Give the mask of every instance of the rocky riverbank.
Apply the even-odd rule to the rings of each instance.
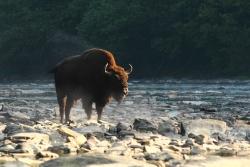
[[[250,125],[248,112],[243,115],[228,115],[220,113],[213,109],[203,108],[198,112],[194,113],[179,113],[171,116],[161,117],[157,117],[153,119],[135,118],[131,119],[131,123],[125,122],[119,122],[115,124],[103,121],[99,122],[85,120],[67,125],[59,124],[55,119],[47,120],[32,120],[25,109],[14,112],[10,105],[0,112],[0,161],[6,165],[11,164],[27,166],[70,166],[106,166],[149,166],[168,167],[219,166],[223,166],[244,167],[250,165]]]

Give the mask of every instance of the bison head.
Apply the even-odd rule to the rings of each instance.
[[[119,66],[117,66],[109,67],[108,64],[106,64],[105,69],[105,73],[108,75],[109,79],[110,92],[112,97],[119,102],[120,102],[127,96],[128,92],[128,76],[132,71],[133,67],[129,64],[129,69],[125,70],[125,69]]]

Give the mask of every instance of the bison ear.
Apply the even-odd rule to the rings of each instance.
[[[130,63],[129,65],[129,69],[126,69],[126,72],[128,75],[132,73],[133,69],[133,67]]]
[[[111,73],[113,72],[108,71],[108,62],[105,66],[105,73],[109,75],[113,74]]]

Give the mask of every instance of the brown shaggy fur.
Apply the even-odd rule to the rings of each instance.
[[[92,108],[92,104],[95,103],[98,116],[98,120],[100,120],[104,106],[108,103],[111,97],[115,99],[119,102],[127,95],[128,91],[128,74],[126,70],[120,66],[117,65],[114,57],[112,53],[108,51],[101,49],[94,48],[86,51],[81,55],[74,56],[64,59],[63,61],[56,65],[52,72],[54,73],[55,77],[55,84],[61,119],[61,122],[63,122],[65,113],[65,122],[67,122],[71,119],[69,117],[71,108],[76,100],[81,99],[84,108],[89,120],[91,118]],[[105,67],[108,63],[107,69],[108,73],[105,72]]]

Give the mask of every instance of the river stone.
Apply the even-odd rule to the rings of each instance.
[[[129,137],[131,136],[132,137],[136,136],[134,135],[136,134],[132,131],[128,130],[123,130],[119,131],[118,137],[120,138]]]
[[[180,142],[178,140],[172,139],[169,143],[169,145],[180,146]]]
[[[226,122],[218,120],[212,119],[195,119],[197,120],[193,120],[186,123],[186,125],[184,124],[185,129],[187,134],[189,134],[191,133],[195,135],[207,135],[209,136],[213,134],[214,133],[225,133],[227,129],[227,127]]]
[[[157,124],[152,121],[147,120],[145,119],[137,118],[134,120],[133,127],[134,129],[139,131],[150,132],[157,132],[158,128]]]
[[[73,128],[72,130],[77,132],[81,134],[85,134],[84,135],[91,133],[89,134],[95,134],[93,135],[98,136],[96,135],[102,133],[106,131],[106,129],[97,124],[90,124],[90,125],[78,127],[77,128]]]
[[[44,158],[48,158],[53,159],[57,158],[60,156],[58,154],[47,151],[40,151],[42,152],[38,152],[36,155],[36,159]]]
[[[197,135],[195,138],[195,143],[199,144],[200,145],[204,144],[204,143],[205,137],[206,139],[209,138],[203,135]]]
[[[100,144],[100,141],[94,136],[90,136],[86,142],[83,146],[84,147],[87,149],[92,150],[96,150],[97,148],[96,147],[99,142]]]
[[[128,131],[132,130],[132,126],[130,124],[119,122],[116,127],[117,133],[121,132],[119,131],[125,131],[123,130]]]
[[[35,132],[35,129],[30,126],[23,126],[18,124],[12,123],[8,123],[6,127],[3,131],[3,133],[6,133],[8,135],[12,135],[16,133],[25,132]]]
[[[67,137],[71,137],[75,139],[75,142],[79,145],[80,145],[84,144],[87,140],[85,136],[81,134],[66,127],[62,127],[58,129],[58,131],[59,133],[67,136]],[[69,140],[71,140],[70,138]]]
[[[7,125],[1,123],[0,128],[0,133],[4,133],[3,132],[7,126]]]
[[[250,131],[249,131],[247,132],[246,133],[246,140],[250,142]]]
[[[196,135],[192,133],[189,133],[188,136],[190,138],[195,139]]]
[[[14,149],[16,148],[11,145],[5,145],[1,147],[0,148],[0,152],[8,153],[9,152],[13,150],[16,150]]]
[[[17,107],[19,108],[15,108],[15,110],[20,110],[18,111],[8,111],[8,114],[12,117],[19,119],[30,120],[30,118],[29,114],[26,113],[31,110],[32,112],[32,109],[31,108],[21,107]]]
[[[206,152],[206,149],[201,147],[202,146],[195,146],[191,147],[190,155],[191,154],[192,155],[196,155],[201,154]]]
[[[194,145],[194,143],[192,139],[187,139],[183,145],[181,146],[184,147],[189,147]]]
[[[169,161],[170,159],[174,159],[173,158],[169,153],[165,152],[161,153],[145,153],[145,159],[148,160],[154,160],[159,161],[160,160],[165,161]]]
[[[224,146],[220,148],[217,152],[218,155],[223,156],[233,156],[237,154],[235,153],[237,153],[235,149],[230,147]]]
[[[156,153],[161,152],[160,148],[155,146],[145,146],[144,149],[145,152],[148,153]]]
[[[37,133],[29,132],[31,133],[26,132],[28,133],[18,133],[13,135],[8,138],[10,138],[12,142],[18,142],[16,143],[22,142],[30,141],[29,142],[40,144],[38,143],[49,143],[49,136],[46,134]]]
[[[141,167],[155,167],[155,165],[152,165],[141,161],[135,160],[131,158],[119,156],[111,156],[94,154],[83,154],[85,155],[74,157],[64,157],[49,161],[42,164],[41,163],[41,167],[49,167],[53,166],[68,167],[68,166],[75,167],[83,166],[96,167]]]
[[[110,148],[109,148],[106,150],[105,151],[106,154],[119,155],[123,154],[124,152],[128,150],[128,147],[122,144],[117,144],[115,145]]]
[[[223,141],[223,142],[227,140],[227,138],[225,134],[219,133],[213,133],[211,137],[214,138],[217,142],[222,141]]]
[[[158,167],[165,167],[165,163],[162,161],[148,161],[146,162],[154,165]]]
[[[27,153],[35,153],[33,152],[37,153],[39,151],[38,147],[31,143],[27,142],[23,142],[23,143],[18,144],[15,149],[18,150],[20,150],[20,152]]]
[[[158,125],[158,133],[164,135],[169,134],[167,133],[172,133],[176,134],[180,132],[179,131],[177,127],[178,123],[168,118],[162,117],[161,116],[161,120]]]
[[[50,151],[57,154],[62,155],[62,154],[66,154],[70,153],[70,149],[64,145],[56,145],[58,146],[53,146],[48,148],[48,151]]]

